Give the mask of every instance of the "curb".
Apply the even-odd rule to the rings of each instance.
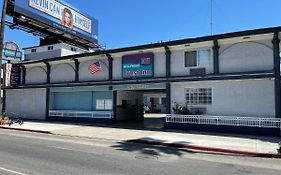
[[[4,127],[0,126],[0,129],[13,130],[20,131],[31,132],[45,134],[53,134],[49,131],[45,131],[37,130],[28,129],[16,128],[12,128]]]
[[[147,144],[161,146],[172,147],[179,148],[183,148],[195,150],[206,151],[211,152],[224,153],[249,156],[255,157],[270,158],[274,158],[281,159],[281,154],[262,153],[257,152],[245,151],[228,149],[211,147],[202,146],[194,145],[183,144],[171,143],[166,143],[154,141],[150,141],[141,139],[138,139],[134,140],[127,140],[128,143],[132,143]]]

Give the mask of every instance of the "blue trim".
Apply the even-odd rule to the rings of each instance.
[[[216,40],[212,41],[214,42],[213,50],[213,54],[214,66],[213,64],[214,68],[214,74],[219,74],[219,48],[220,48],[218,44],[218,41]]]
[[[166,78],[170,78],[171,76],[171,52],[169,48],[170,47],[165,46],[165,50],[166,60]]]
[[[280,77],[280,50],[279,45],[280,43],[279,34],[277,31],[275,34],[274,32],[274,37],[272,41],[273,45],[273,52],[274,58],[273,56],[274,61],[274,65],[275,79],[274,83],[275,91],[275,114],[276,118],[281,118],[281,96]]]
[[[171,85],[172,84],[168,83],[166,85],[166,112],[167,114],[171,114]]]
[[[79,66],[80,62],[76,59],[73,59],[75,64],[75,82],[79,82]]]
[[[46,88],[46,104],[45,115],[45,119],[48,120],[49,120],[49,115],[50,101],[50,88]]]
[[[276,128],[261,128],[253,127],[233,126],[221,126],[211,125],[207,125],[185,124],[169,123],[165,123],[165,128],[170,129],[182,130],[187,131],[194,131],[213,132],[223,133],[238,134],[242,134],[255,135],[262,136],[260,135],[269,136],[276,136],[280,137],[280,129]]]
[[[108,59],[108,80],[111,81],[113,80],[113,58],[110,54],[106,54],[106,55]]]

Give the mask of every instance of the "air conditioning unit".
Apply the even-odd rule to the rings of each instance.
[[[202,76],[206,75],[206,69],[204,68],[191,68],[190,71],[190,75],[195,75]]]

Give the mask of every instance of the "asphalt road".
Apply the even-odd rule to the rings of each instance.
[[[95,174],[102,175],[148,175],[152,174],[171,175],[175,175],[179,174],[186,175],[207,175],[214,174],[219,175],[234,174],[243,175],[247,174],[262,175],[266,174],[277,175],[281,175],[281,160],[275,159],[268,159],[222,155],[193,152],[171,148],[165,148],[146,145],[119,143],[113,141],[76,138],[20,132],[0,129],[0,175],[91,175]]]

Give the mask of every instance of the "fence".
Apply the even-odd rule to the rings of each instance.
[[[102,111],[76,111],[60,110],[50,110],[49,113],[50,116],[59,117],[67,117],[84,118],[105,118],[109,119],[112,118],[112,112]]]
[[[267,128],[280,128],[281,131],[281,119],[275,118],[268,118],[248,117],[239,117],[219,116],[213,116],[193,115],[185,115],[167,114],[166,117],[166,123],[173,123],[192,124],[196,124],[201,125],[199,124],[212,125],[239,126],[252,127]]]

